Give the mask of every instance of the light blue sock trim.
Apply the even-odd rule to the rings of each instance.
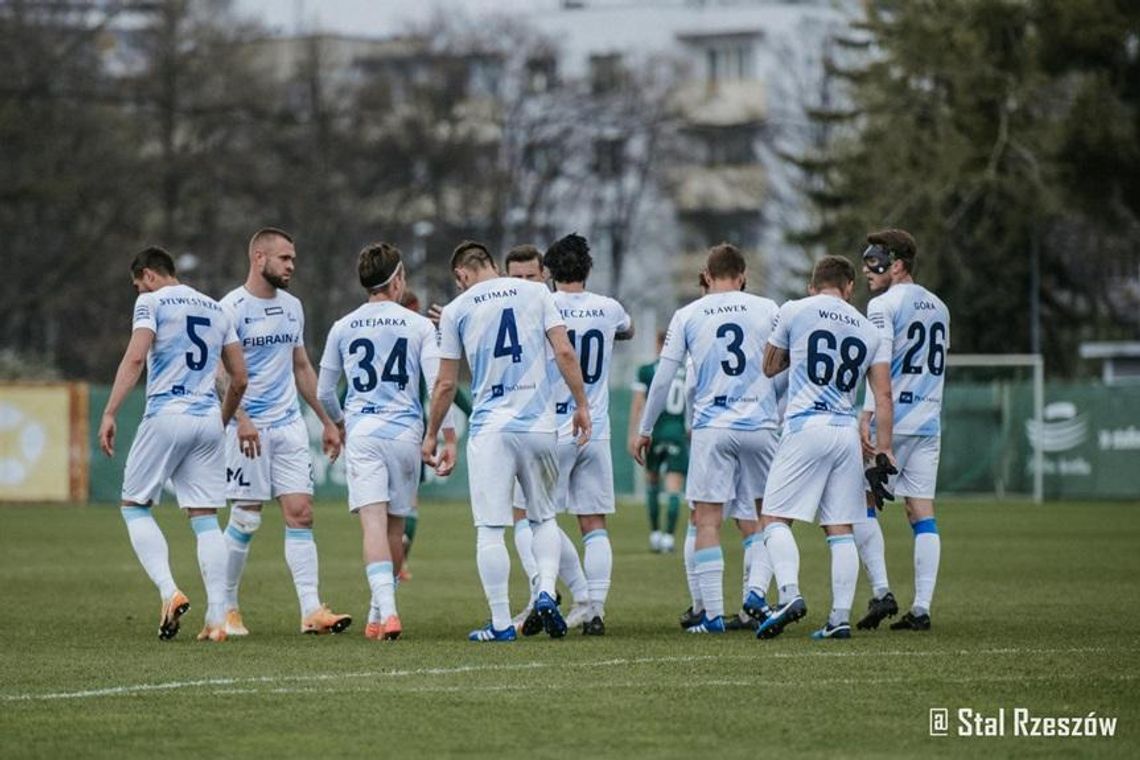
[[[867,517],[871,519],[877,519],[877,513],[876,509],[872,507],[867,507]]]
[[[603,538],[608,537],[608,533],[606,529],[596,529],[586,534],[583,538],[583,543],[589,543],[590,541]]]
[[[225,532],[226,536],[243,545],[248,545],[251,541],[253,537],[253,533],[247,533],[239,530],[232,524],[227,526]]]
[[[935,517],[929,517],[912,524],[912,529],[915,536],[925,533],[938,535],[938,531]]]
[[[854,543],[855,540],[853,534],[851,534],[828,536],[827,539],[828,546],[837,545],[845,543]]]
[[[695,537],[697,533],[697,529],[696,526],[690,523],[687,529],[687,537]]]
[[[723,550],[718,546],[698,550],[693,553],[693,559],[694,563],[699,564],[710,562],[723,562]]]
[[[368,564],[366,567],[366,575],[370,578],[375,575],[386,574],[390,576],[393,575],[393,563],[390,561],[381,561]]]
[[[309,541],[313,541],[313,533],[312,529],[306,528],[295,528],[285,527],[285,539],[288,540]]]
[[[129,522],[140,519],[151,517],[151,510],[146,507],[129,507],[125,506],[120,508],[122,516],[125,522]]]
[[[514,527],[517,531],[520,526],[524,526],[524,525],[529,527],[530,524],[528,519],[525,517],[515,522]]]
[[[197,535],[213,531],[220,531],[218,521],[216,515],[200,515],[202,516],[193,517],[190,521],[192,528]]]
[[[743,548],[746,550],[752,546],[755,542],[762,540],[762,533],[754,533],[744,538],[742,542]]]

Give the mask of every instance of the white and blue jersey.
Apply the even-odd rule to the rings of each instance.
[[[421,376],[433,384],[438,370],[439,355],[435,328],[428,319],[392,301],[368,302],[336,322],[330,329],[320,364],[322,370],[338,374],[343,371],[347,380],[347,393],[344,404],[346,431],[350,436],[363,436],[420,443],[424,433],[423,410],[419,393]]]
[[[887,292],[870,300],[867,317],[881,333],[884,340],[891,349],[891,390],[894,407],[894,435],[939,436],[946,358],[950,343],[950,317],[946,305],[925,287],[912,283],[892,285]],[[871,412],[874,408],[874,398],[868,389],[863,409]]]
[[[304,316],[301,301],[280,289],[272,299],[254,297],[244,286],[232,290],[220,302],[230,313],[243,351],[249,377],[248,387],[241,401],[241,407],[258,428],[283,426],[299,418],[300,410],[294,376],[294,349],[303,346]]]
[[[786,303],[780,308],[776,326],[767,341],[776,347],[788,351],[790,360],[785,430],[793,432],[816,426],[857,426],[855,403],[857,387],[872,364],[890,362],[890,351],[871,322],[843,299],[830,295],[816,295]]]
[[[661,355],[684,366],[686,354],[692,359],[692,429],[719,428],[737,430],[754,430],[778,427],[779,420],[774,382],[763,374],[761,357],[779,307],[772,300],[743,292],[734,291],[709,294],[678,310],[671,320]]]
[[[557,428],[554,409],[554,388],[548,369],[553,362],[553,353],[547,338],[547,330],[564,325],[550,292],[544,284],[513,278],[497,278],[474,284],[443,309],[440,321],[440,358],[458,360],[465,353],[472,372],[472,411],[469,426],[472,437],[486,432],[555,432]]]
[[[616,333],[630,330],[632,320],[621,304],[612,298],[588,292],[557,292],[552,297],[568,329],[568,336],[579,358],[592,424],[592,439],[607,441],[610,437],[609,400],[609,375]],[[559,439],[573,438],[573,415],[576,405],[564,380],[559,374],[556,379],[555,409],[559,425]]]
[[[220,406],[215,387],[215,374],[223,346],[238,342],[229,315],[218,302],[186,285],[179,284],[161,288],[157,291],[140,294],[135,302],[132,329],[148,329],[156,335],[148,354],[145,419],[160,414],[181,414],[200,417],[219,413]]]

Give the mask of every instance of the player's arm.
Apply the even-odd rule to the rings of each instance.
[[[886,363],[877,363],[871,365],[868,375],[875,403],[876,440],[875,453],[886,453],[893,460],[893,455],[891,451],[893,427],[893,407],[891,395],[890,374],[890,365]]]
[[[628,426],[627,443],[627,448],[631,456],[636,456],[636,449],[638,438],[638,426],[645,404],[647,390],[639,378],[633,389]]]
[[[616,341],[623,341],[632,339],[635,334],[635,327],[632,318],[628,314],[623,311],[623,318],[616,331],[614,337]]]
[[[433,386],[428,423],[426,428],[421,450],[423,462],[436,468],[440,463],[436,456],[438,433],[455,397],[459,368],[459,359],[440,358],[439,370]]]
[[[576,406],[573,423],[573,432],[577,437],[579,446],[585,445],[592,433],[592,425],[589,414],[589,404],[586,394],[578,356],[569,340],[566,327],[562,325],[555,325],[546,330],[546,336],[554,352],[556,363],[574,399]]]
[[[293,368],[296,387],[301,395],[322,423],[322,447],[324,452],[331,460],[335,460],[339,454],[343,443],[340,431],[336,423],[327,413],[318,398],[318,378],[307,353],[303,345],[297,345],[293,351]]]
[[[444,441],[444,448],[437,460],[436,473],[441,476],[448,476],[454,468],[457,458],[457,436],[455,431],[454,414],[450,404],[446,407],[441,423]],[[440,359],[435,342],[435,333],[432,329],[425,336],[420,352],[422,373],[428,387],[435,388],[439,373]]]
[[[235,342],[224,344],[221,355],[221,361],[229,378],[225,394],[222,400],[221,415],[223,426],[227,425],[239,408],[241,399],[248,387],[248,374],[244,356],[239,343]]]
[[[249,458],[259,457],[261,452],[259,431],[240,404],[231,418],[236,422],[236,432],[239,442],[239,449],[243,455]],[[215,380],[215,388],[219,401],[224,404],[230,383],[229,376],[223,363],[218,363]]]
[[[789,353],[787,349],[780,348],[768,342],[765,346],[763,361],[763,372],[768,377],[774,377],[788,368],[790,364]]]
[[[155,332],[148,328],[136,328],[132,333],[130,340],[118,367],[109,398],[103,412],[98,434],[101,450],[108,456],[114,456],[114,441],[116,430],[115,417],[127,395],[135,385],[140,377],[149,351],[154,342]]]
[[[662,353],[654,373],[653,379],[646,397],[646,401],[638,424],[638,439],[635,446],[634,457],[639,464],[645,465],[645,452],[648,448],[653,428],[665,407],[671,385],[682,363],[676,359]]]

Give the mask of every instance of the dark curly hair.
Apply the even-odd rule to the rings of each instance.
[[[555,282],[585,282],[592,267],[592,258],[589,253],[589,246],[585,238],[575,233],[573,233],[558,240],[549,247],[543,259],[543,264],[549,271]]]

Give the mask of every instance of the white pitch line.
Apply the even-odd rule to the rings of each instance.
[[[270,684],[375,678],[399,678],[438,675],[445,676],[477,672],[502,672],[563,667],[602,667],[718,660],[760,660],[754,655],[691,655],[685,656],[623,658],[586,662],[532,662],[513,664],[471,665],[442,668],[437,667],[402,670],[390,670],[269,676],[214,678],[109,687],[80,691],[0,695],[1,702],[83,699],[128,695],[203,687],[234,687],[223,691],[240,691],[242,687]],[[1073,654],[1078,653],[1135,653],[1138,649],[1079,648],[1043,649],[996,648],[979,650],[879,651],[823,651],[792,653],[771,653],[772,658],[940,656]],[[849,679],[831,682],[814,679],[787,685],[833,683],[838,686],[847,683],[857,684],[896,683],[892,680]],[[962,682],[969,683],[986,679],[970,679]],[[1130,675],[1119,680],[1135,680]],[[761,687],[768,682],[757,682]],[[463,687],[462,691],[476,688]]]

